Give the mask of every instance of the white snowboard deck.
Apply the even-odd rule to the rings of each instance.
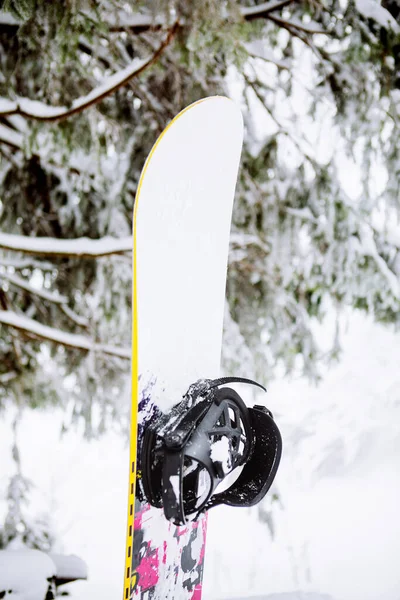
[[[181,395],[191,383],[202,377],[215,377],[219,375],[227,262],[232,207],[242,145],[243,129],[241,113],[232,101],[223,97],[215,97],[197,102],[179,115],[166,130],[156,145],[145,166],[136,212],[136,269],[138,299],[139,373],[150,372],[168,384],[169,391],[174,390]],[[179,399],[179,395],[170,399],[173,404]]]
[[[224,97],[211,97],[191,105],[174,119],[157,141],[143,169],[136,199],[134,222],[134,293],[137,303],[134,327],[138,348],[139,399],[142,389],[153,381],[152,398],[164,412],[180,400],[190,384],[201,378],[219,377],[228,250],[232,208],[243,139],[243,125],[241,113],[232,101]],[[189,575],[178,570],[178,579],[174,581],[170,574],[179,563],[182,550],[197,525],[191,524],[177,536],[177,528],[166,521],[162,511],[152,508],[143,514],[142,523],[149,546],[161,549],[167,542],[167,552],[159,562],[157,591],[153,597],[180,600],[198,600],[201,596],[201,585],[189,593],[183,586]],[[204,518],[190,547],[193,559],[198,563],[204,551],[206,523]],[[139,423],[146,416],[138,414]],[[147,597],[136,591],[136,597]]]

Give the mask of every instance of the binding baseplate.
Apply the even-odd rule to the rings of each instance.
[[[194,520],[202,513],[219,504],[235,506],[251,506],[259,502],[269,490],[278,469],[282,450],[281,436],[272,414],[266,407],[257,405],[249,409],[237,392],[225,385],[229,383],[244,383],[258,386],[265,390],[263,386],[252,380],[238,377],[226,377],[213,380],[203,379],[190,386],[182,401],[175,405],[168,415],[160,414],[144,431],[140,459],[141,467],[140,496],[155,507],[162,508],[167,519],[178,525]],[[218,487],[236,468],[238,475],[231,485],[218,493]]]

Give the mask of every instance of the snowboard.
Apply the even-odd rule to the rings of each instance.
[[[140,177],[134,208],[133,233],[133,288],[132,395],[127,530],[123,598],[200,600],[206,537],[207,515],[200,516],[196,521],[177,526],[167,520],[162,510],[148,504],[139,492],[141,479],[140,451],[144,432],[160,410],[165,414],[180,400],[193,382],[206,377],[215,378],[219,377],[229,236],[232,208],[243,138],[243,123],[241,113],[233,101],[225,97],[216,96],[201,100],[189,106],[174,118],[157,140],[147,159]]]

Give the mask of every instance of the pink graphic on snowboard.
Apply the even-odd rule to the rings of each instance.
[[[191,523],[189,527],[177,527],[172,524],[169,525],[169,531],[174,531],[173,535],[176,545],[171,551],[178,554],[179,560],[174,557],[174,566],[169,567],[174,571],[173,583],[177,581],[180,568],[183,573],[189,576],[183,580],[183,588],[187,590],[187,597],[191,600],[201,600],[201,586],[205,549],[204,541],[206,529],[206,519],[202,519],[201,524],[197,522]],[[150,504],[142,505],[136,513],[134,523],[135,530],[133,555],[135,560],[136,566],[134,573],[134,582],[133,597],[152,599],[160,576],[160,562],[166,567],[168,559],[168,543],[164,541],[162,547],[158,547],[149,540],[144,540],[144,533],[146,529],[146,518],[151,510]],[[202,542],[199,560],[192,559],[192,545],[199,533],[202,533]]]
[[[177,599],[183,597],[188,600],[201,600],[201,586],[204,562],[205,542],[207,520],[205,516],[198,522],[193,522],[185,526],[178,527],[169,522],[167,526],[167,536],[170,541],[157,542],[151,538],[151,531],[154,526],[154,521],[160,517],[159,510],[152,507],[137,495],[135,505],[134,530],[132,560],[131,598],[139,598],[143,600],[159,599],[159,588],[158,583],[163,584],[163,580],[168,579],[172,588],[180,581],[176,594]],[[144,429],[150,422],[154,422],[160,413],[158,407],[151,401],[151,395],[157,380],[152,378],[145,384],[140,376],[139,381],[141,388],[139,407],[140,420],[138,426],[138,452],[139,458]],[[138,460],[138,473],[142,468]],[[177,591],[182,588],[182,595]]]

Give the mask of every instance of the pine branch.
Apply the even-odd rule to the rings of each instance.
[[[396,299],[400,300],[400,283],[397,275],[391,270],[383,257],[379,253],[374,238],[374,229],[365,222],[359,229],[359,235],[361,246],[361,251],[364,255],[373,258],[378,269],[386,280],[392,293]]]
[[[400,251],[400,226],[394,221],[383,222],[375,216],[371,214],[371,219],[369,225],[373,230],[375,234],[383,239],[387,243],[395,247]]]
[[[329,34],[326,30],[308,27],[296,21],[287,21],[272,14],[274,12],[292,3],[295,0],[271,0],[271,1],[250,7],[240,7],[240,14],[245,21],[251,21],[259,19],[268,19],[285,28],[293,34],[292,28],[311,35],[318,34],[328,35]],[[155,18],[150,15],[144,15],[140,14],[132,15],[120,11],[115,18],[108,20],[109,30],[115,32],[129,31],[135,34],[143,33],[150,30],[155,30],[159,29],[165,25],[165,20],[160,17]],[[180,25],[184,24],[184,20],[180,20]]]
[[[131,359],[131,350],[128,348],[96,343],[91,339],[85,336],[62,331],[42,324],[32,319],[9,310],[0,310],[0,323],[7,326],[14,328],[26,334],[34,336],[36,338],[57,343],[63,346],[77,349],[85,351],[93,351],[125,359]]]
[[[3,143],[11,147],[11,148],[20,150],[23,146],[23,138],[22,134],[0,123],[0,143]],[[0,108],[1,110],[1,103]]]
[[[286,213],[298,218],[304,221],[306,221],[310,222],[314,224],[318,224],[318,220],[312,213],[309,207],[306,207],[302,209],[298,209],[287,207],[284,209]]]
[[[300,153],[300,154],[304,156],[317,173],[318,169],[318,164],[316,160],[308,153],[302,148],[300,144],[289,131],[285,129],[283,125],[279,122],[272,110],[266,105],[265,101],[260,92],[259,87],[266,87],[257,80],[252,81],[247,75],[243,74],[243,77],[248,87],[252,89],[257,98],[262,105],[276,124],[278,128],[279,133],[286,136],[293,143]]]
[[[0,123],[0,151],[4,158],[16,168],[18,166],[18,161],[23,156],[24,148],[24,138],[21,132]],[[33,152],[31,156],[39,158],[42,162],[42,164],[47,165],[48,169],[57,168],[57,169],[62,167],[52,159],[47,157],[43,158],[40,151],[36,152]],[[72,174],[81,174],[82,170],[79,165],[79,161],[73,159],[73,155],[71,154],[70,163],[67,167],[68,172]],[[5,151],[3,144],[19,151],[12,156]],[[14,115],[10,117],[12,118],[24,119],[18,115]]]
[[[2,279],[4,279],[12,285],[26,291],[32,295],[36,296],[59,306],[66,316],[72,320],[77,325],[83,327],[88,327],[88,321],[74,312],[68,305],[68,297],[52,292],[50,292],[44,289],[38,289],[33,287],[24,279],[15,275],[7,273],[0,274],[0,284]]]
[[[249,57],[250,58],[254,60],[260,60],[267,63],[272,64],[273,64],[280,69],[291,71],[291,66],[288,62],[280,61],[272,57],[267,56],[263,56],[253,53],[250,51],[244,46],[242,46],[246,51]]]
[[[40,255],[69,257],[94,258],[116,254],[119,254],[132,251],[133,241],[131,236],[122,238],[115,238],[108,236],[98,239],[90,239],[85,237],[73,239],[61,239],[45,237],[33,237],[10,234],[0,232],[0,248],[29,254]]]
[[[29,268],[37,268],[43,271],[54,271],[55,267],[54,263],[38,260],[32,258],[16,259],[6,259],[0,258],[0,266],[7,267],[11,267],[16,270],[21,270]]]
[[[77,325],[84,328],[88,328],[89,324],[88,320],[74,312],[67,304],[61,304],[60,307],[62,311],[69,318]]]
[[[166,25],[165,24],[165,19],[161,17],[154,18],[152,15],[139,14],[131,15],[122,10],[117,12],[115,16],[107,18],[107,24],[111,32],[123,32],[127,30],[135,34],[139,34],[149,30],[155,31]]]
[[[279,9],[291,4],[293,0],[279,0],[275,1],[273,0],[255,6],[249,7],[241,7],[240,11],[243,18],[249,21],[261,18],[265,18],[269,16],[271,12]]]
[[[247,234],[241,231],[239,232],[232,232],[230,236],[230,245],[234,248],[246,248],[250,246],[256,247],[260,249],[265,255],[269,255],[271,252],[270,246],[262,241],[260,237],[253,234]],[[230,263],[231,261],[229,256]]]
[[[17,375],[18,375],[16,371],[10,371],[6,373],[0,375],[0,384],[4,384],[3,385],[8,383],[17,377]]]
[[[161,16],[155,17],[149,14],[137,14],[131,15],[123,11],[119,11],[115,17],[106,19],[110,31],[115,32],[121,32],[129,30],[131,33],[138,34],[151,30],[156,31],[165,25],[165,19]],[[265,18],[269,16],[271,12],[278,10],[292,3],[294,0],[274,0],[252,7],[240,7],[240,14],[244,20],[251,21],[256,19]],[[184,20],[180,18],[180,24],[184,25]]]
[[[21,345],[16,332],[12,331],[11,334],[11,342],[13,347],[14,353],[16,360],[18,369],[21,373],[22,367],[22,362]],[[0,305],[1,309],[0,310],[7,311],[9,310],[10,304],[6,292],[0,286]]]
[[[330,35],[328,31],[320,29],[315,29],[309,28],[300,23],[296,21],[292,21],[283,19],[273,15],[269,15],[265,18],[272,20],[276,24],[281,26],[288,30],[292,35],[296,35],[296,37],[300,37],[293,32],[293,28],[298,31],[312,35],[317,34],[326,35]],[[301,37],[298,39],[302,39],[303,42],[305,40]]]
[[[66,304],[68,301],[68,297],[49,292],[43,289],[37,289],[33,287],[22,278],[18,276],[6,273],[2,273],[4,274],[0,274],[0,283],[2,279],[8,281],[12,285],[26,291],[43,299],[52,303],[59,304]]]
[[[161,44],[150,58],[143,60],[134,60],[132,64],[106,79],[102,84],[95,88],[87,95],[75,100],[70,108],[64,107],[54,107],[38,101],[34,101],[27,98],[20,98],[16,101],[11,101],[4,98],[0,100],[0,116],[6,116],[18,114],[24,117],[40,121],[58,121],[64,119],[81,112],[94,105],[113,93],[119,88],[125,86],[132,78],[137,77],[152,65],[160,56],[164,50],[170,43],[174,36],[178,28],[178,23],[175,23],[169,31],[166,37]],[[0,139],[3,137],[0,129]],[[2,134],[11,137],[8,131],[7,134]],[[13,142],[12,138],[9,142]]]

